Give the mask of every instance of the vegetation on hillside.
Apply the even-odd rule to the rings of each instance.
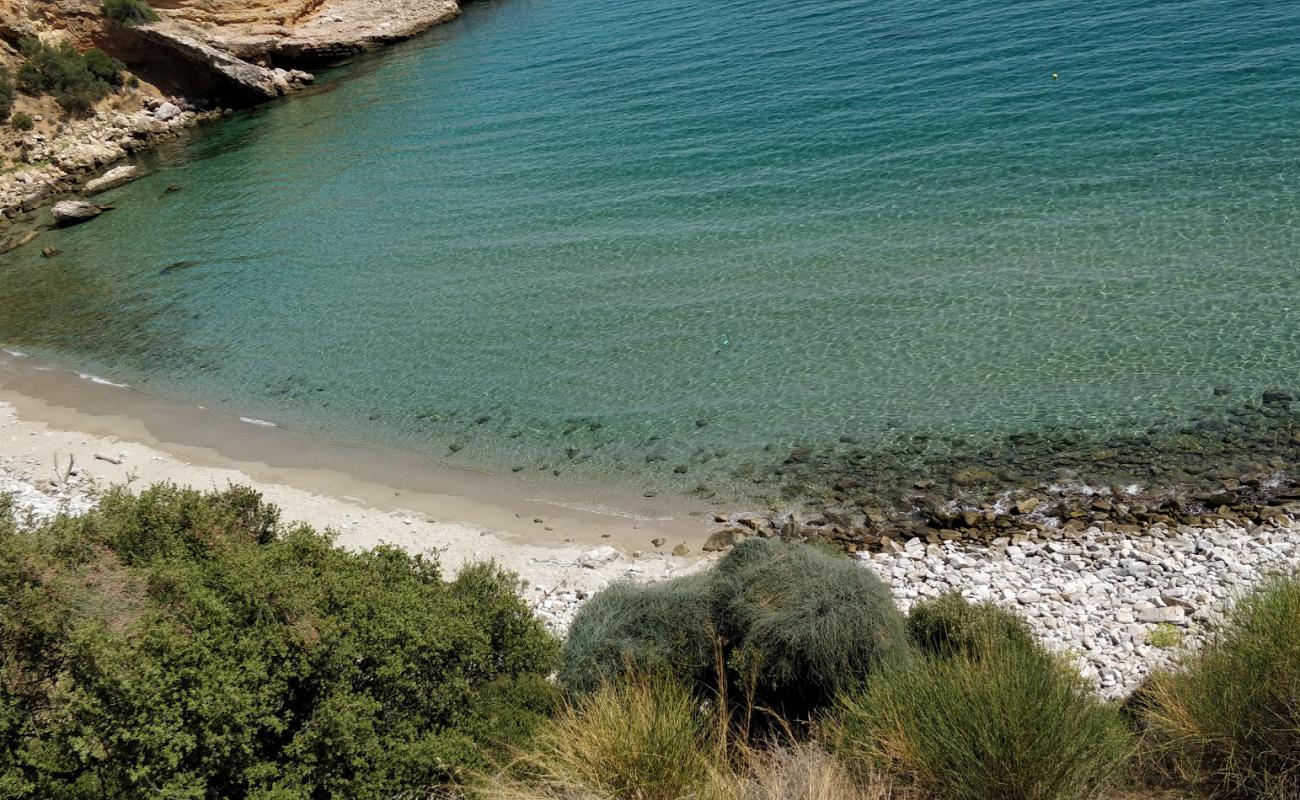
[[[581,610],[562,653],[517,596],[515,578],[490,565],[471,566],[448,582],[435,562],[388,548],[350,554],[306,526],[287,524],[253,492],[239,488],[205,494],[160,484],[137,495],[115,489],[88,515],[33,526],[15,521],[0,503],[0,798],[351,798],[446,797],[527,800],[1092,800],[1115,788],[1131,798],[1163,796],[1114,785],[1142,769],[1144,781],[1186,796],[1279,800],[1300,795],[1300,579],[1280,576],[1241,601],[1206,650],[1183,653],[1177,669],[1155,677],[1125,710],[1098,700],[1069,664],[1042,649],[1018,616],[953,595],[919,602],[904,620],[870,571],[826,550],[761,540],[744,543],[706,572],[649,588],[615,584]]]
[[[489,565],[470,567],[448,583],[435,563],[385,546],[361,555],[332,547],[329,538],[304,526],[284,526],[254,492],[235,488],[211,495],[157,485],[136,497],[124,491],[111,492],[96,511],[26,531],[8,520],[0,526],[0,797],[387,798],[411,788],[441,785],[487,764],[484,752],[522,742],[555,702],[554,690],[542,679],[554,664],[556,644],[516,596],[514,578]]]
[[[1216,796],[1277,799],[1300,797],[1300,575],[1275,576],[1239,601],[1206,648],[1184,654],[1178,669],[1155,675],[1136,699],[1154,755],[1173,768],[1173,773],[1197,781]]]
[[[20,42],[20,51],[24,59],[17,73],[17,87],[22,91],[33,96],[52,95],[65,111],[79,116],[89,113],[95,103],[115,88],[123,85],[122,64],[96,47],[83,53],[67,42],[53,45],[46,44],[35,38],[27,37]]]
[[[0,122],[8,120],[11,112],[13,103],[14,85],[8,71],[0,66]]]
[[[145,0],[102,0],[102,11],[107,18],[123,25],[132,26],[158,20],[158,15]]]
[[[1077,673],[1032,641],[1020,620],[991,606],[973,606],[955,596],[916,609],[912,628],[927,651],[909,667],[885,673],[862,690],[843,695],[829,725],[838,748],[854,762],[869,765],[915,787],[936,800],[1081,800],[1095,795],[1118,776],[1124,759],[1131,751],[1131,736],[1116,709],[1094,698]]]
[[[591,691],[628,670],[658,670],[679,677],[705,696],[716,698],[746,728],[757,710],[775,711],[788,720],[801,720],[826,704],[840,690],[863,680],[884,665],[908,659],[907,633],[887,589],[873,573],[828,550],[753,538],[732,549],[711,571],[652,586],[617,585],[594,597],[576,616],[564,648],[559,675],[562,685],[576,692]]]

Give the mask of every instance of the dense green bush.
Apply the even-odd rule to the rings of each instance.
[[[107,18],[124,25],[131,26],[158,20],[158,15],[145,0],[103,0],[102,11]]]
[[[808,710],[829,701],[838,692],[856,683],[883,665],[905,662],[909,654],[906,630],[888,589],[871,571],[841,555],[818,547],[755,538],[736,547],[713,570],[715,627],[729,644],[728,664],[743,684],[751,683],[763,705],[788,711]]]
[[[577,615],[564,650],[560,678],[569,689],[586,692],[630,668],[660,669],[750,710],[756,705],[780,711],[795,719],[826,702],[835,692],[862,679],[887,661],[905,661],[909,654],[904,624],[886,589],[873,573],[834,553],[807,546],[754,538],[737,546],[710,571],[650,587],[617,585],[594,597]]]
[[[710,605],[710,580],[708,575],[693,575],[654,585],[616,583],[589,600],[579,611],[565,641],[558,677],[565,687],[579,693],[594,691],[631,669],[695,678],[707,674],[715,664],[715,640]]]
[[[949,593],[938,598],[919,601],[912,609],[907,620],[908,632],[913,643],[921,652],[940,657],[963,655],[977,657],[1011,647],[1031,649],[1037,645],[1024,619],[988,603],[969,603],[957,593]]]
[[[89,113],[94,103],[111,91],[113,87],[122,85],[122,64],[95,47],[83,54],[66,41],[53,47],[29,36],[20,43],[20,50],[25,59],[18,71],[18,89],[32,95],[51,94],[67,112],[75,114]]]
[[[1292,575],[1271,579],[1240,600],[1209,644],[1199,651],[1183,655],[1178,670],[1152,676],[1136,701],[1155,757],[1174,761],[1178,773],[1201,781],[1218,796],[1279,799],[1300,797],[1300,576]]]
[[[22,112],[13,115],[10,121],[12,126],[16,129],[22,131],[29,131],[35,126],[35,122],[31,116]]]
[[[976,646],[972,652],[956,647],[946,655],[927,655],[907,668],[885,671],[862,690],[844,694],[825,727],[840,754],[864,771],[878,770],[936,800],[1079,800],[1097,795],[1116,776],[1130,750],[1129,733],[1117,710],[1096,700],[1078,676],[1038,648],[1014,646],[998,649]],[[979,641],[981,637],[963,634],[946,641]]]
[[[0,797],[379,798],[447,781],[463,770],[485,767],[485,748],[517,746],[554,703],[554,693],[541,678],[554,665],[555,643],[516,596],[512,577],[489,565],[466,569],[455,581],[445,582],[436,563],[385,546],[366,553],[346,553],[306,526],[286,528],[257,494],[240,488],[209,494],[157,485],[136,497],[120,489],[109,494],[96,511],[28,530],[0,521]]]

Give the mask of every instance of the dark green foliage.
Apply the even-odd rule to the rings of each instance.
[[[28,38],[21,41],[20,50],[25,59],[18,72],[18,89],[32,95],[51,94],[66,111],[75,114],[89,113],[94,103],[122,83],[121,72],[123,65],[96,48],[81,54],[67,41],[53,47],[34,38]]]
[[[919,601],[910,612],[907,622],[908,632],[914,645],[922,652],[935,656],[948,657],[961,655],[977,657],[1011,647],[1030,649],[1038,646],[1023,619],[990,603],[970,604],[958,594],[950,593],[935,599]]]
[[[10,121],[12,126],[16,129],[22,131],[26,131],[30,130],[34,127],[35,123],[31,116],[22,112],[13,115]]]
[[[0,68],[0,123],[8,119],[12,109],[14,89],[13,83],[7,70]]]
[[[883,663],[907,660],[907,638],[902,619],[885,588],[873,573],[838,555],[809,546],[754,539],[737,546],[711,571],[651,587],[616,585],[591,600],[577,616],[564,650],[560,678],[569,689],[587,692],[630,667],[665,671],[750,709],[756,705],[780,710],[795,719],[828,700],[835,692],[866,677]]]
[[[445,782],[465,769],[485,768],[485,746],[518,745],[554,705],[554,693],[541,679],[554,664],[555,644],[513,592],[513,579],[490,566],[472,568],[455,581],[445,583],[436,563],[388,547],[361,554],[335,549],[328,538],[302,526],[285,529],[255,493],[239,488],[208,494],[158,485],[137,496],[114,490],[95,512],[26,531],[0,521],[0,755],[0,797],[378,798]]]
[[[104,51],[97,48],[92,48],[84,53],[82,57],[85,65],[86,71],[96,80],[118,88],[123,85],[122,71],[125,67],[122,63],[108,56]]]
[[[874,573],[842,555],[816,547],[755,538],[742,543],[721,560],[712,572],[715,627],[730,645],[728,663],[745,685],[751,684],[761,704],[791,710],[811,708],[830,700],[835,693],[854,684],[884,664],[907,660],[908,646],[904,623],[887,588]]]
[[[971,653],[956,647],[943,656],[926,655],[907,668],[886,671],[861,690],[844,695],[825,727],[841,755],[865,772],[878,771],[937,800],[1082,800],[1096,795],[1115,779],[1131,749],[1130,736],[1117,709],[1100,703],[1076,674],[1037,647],[1012,646],[1000,649],[977,647]]]
[[[1300,576],[1293,575],[1271,579],[1239,601],[1207,647],[1183,657],[1178,671],[1153,675],[1133,704],[1146,727],[1149,757],[1174,766],[1172,771],[1203,783],[1216,796],[1280,800],[1300,796]]]
[[[158,15],[145,0],[103,0],[102,11],[107,18],[124,25],[131,26],[158,20]]]
[[[679,677],[702,678],[713,668],[715,656],[713,624],[710,608],[710,575],[704,574],[683,577],[657,585],[614,584],[587,602],[578,613],[565,641],[559,674],[560,682],[571,690],[583,693],[593,691],[606,682],[621,675],[630,667],[652,672],[665,672]]]

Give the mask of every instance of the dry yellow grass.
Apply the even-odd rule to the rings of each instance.
[[[483,779],[477,793],[488,800],[907,800],[881,780],[863,779],[817,745],[791,740],[784,745],[760,748],[719,741],[717,719],[687,690],[665,679],[636,675],[622,682],[610,684],[570,705],[540,731],[533,747],[494,775]]]

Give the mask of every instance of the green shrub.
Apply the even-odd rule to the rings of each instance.
[[[1129,735],[1116,709],[1096,701],[1079,677],[1036,648],[1012,647],[975,656],[960,653],[949,657],[928,656],[907,668],[889,671],[873,679],[864,691],[845,694],[825,727],[840,753],[864,771],[879,770],[937,800],[1077,800],[1094,796],[1116,776],[1130,748]]]
[[[607,684],[579,698],[536,732],[534,745],[499,774],[487,781],[484,796],[498,800],[570,800],[574,798],[616,798],[620,800],[678,800],[709,797],[716,778],[717,753],[710,732],[711,728],[692,693],[667,677],[631,672],[622,681]]]
[[[118,88],[124,84],[122,73],[125,65],[109,56],[104,51],[98,48],[92,48],[84,53],[82,57],[87,72],[96,80]]]
[[[21,112],[13,115],[10,121],[12,126],[16,129],[22,131],[28,131],[34,128],[35,123],[32,117],[25,113]]]
[[[935,599],[919,601],[910,612],[907,622],[908,632],[914,645],[921,651],[934,656],[949,657],[961,655],[979,657],[1010,647],[1032,649],[1038,646],[1023,619],[990,603],[970,603],[956,593],[949,593]]]
[[[649,587],[617,585],[596,596],[577,614],[564,650],[559,678],[571,690],[588,691],[631,668],[661,669],[741,708],[747,721],[754,707],[767,707],[796,720],[829,700],[837,691],[865,678],[886,661],[905,661],[908,656],[907,634],[888,591],[873,573],[836,554],[809,546],[754,539],[741,543],[708,572]]]
[[[124,25],[132,26],[158,20],[158,15],[145,0],[103,0],[102,7],[103,14],[109,19]]]
[[[78,52],[68,41],[52,47],[36,39],[29,37],[21,41],[20,50],[25,59],[18,72],[18,88],[31,95],[51,94],[67,112],[74,114],[87,114],[96,102],[111,91],[112,87],[121,85],[123,65],[98,49],[93,49],[84,54]]]
[[[1218,796],[1280,799],[1300,796],[1300,575],[1273,578],[1240,600],[1205,648],[1182,656],[1178,671],[1153,675],[1144,690],[1139,713],[1147,727],[1148,741],[1155,755],[1175,762],[1178,772],[1200,780]]]
[[[366,553],[345,552],[306,526],[285,527],[255,493],[238,487],[211,495],[159,485],[136,497],[116,489],[85,517],[59,519],[31,531],[0,521],[0,735],[0,797],[387,797],[447,782],[466,770],[482,770],[494,746],[519,744],[553,706],[556,694],[541,679],[554,665],[555,644],[513,592],[513,578],[488,565],[471,568],[455,581],[445,582],[436,563],[385,546]]]
[[[7,70],[0,66],[0,123],[8,119],[12,109],[14,89],[14,84]]]
[[[578,612],[565,641],[558,676],[564,686],[575,692],[591,692],[616,679],[629,669],[670,674],[686,680],[703,680],[715,663],[714,633],[710,607],[710,579],[708,575],[692,575],[655,585],[616,583],[589,600]]]
[[[874,573],[850,559],[819,547],[755,539],[743,542],[722,559],[713,571],[715,627],[729,644],[728,663],[743,687],[748,682],[757,690],[761,705],[796,712],[808,710],[829,701],[836,693],[860,681],[883,664],[906,661],[909,653],[904,623],[887,588]]]

